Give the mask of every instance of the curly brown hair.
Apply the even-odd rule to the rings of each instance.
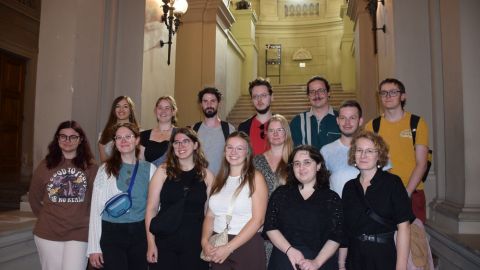
[[[348,165],[356,165],[355,157],[355,153],[357,149],[356,144],[357,141],[362,138],[369,140],[373,143],[375,147],[378,152],[378,158],[377,163],[380,167],[384,167],[388,162],[389,158],[388,156],[389,148],[385,141],[384,141],[382,137],[377,134],[370,131],[363,130],[356,133],[352,139],[351,146],[348,155]]]

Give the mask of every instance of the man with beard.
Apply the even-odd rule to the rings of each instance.
[[[225,140],[231,132],[235,131],[234,126],[220,119],[217,113],[222,94],[219,90],[213,87],[206,87],[198,93],[198,102],[201,106],[203,113],[205,117],[203,121],[195,124],[193,128],[197,133],[207,160],[209,163],[208,169],[216,175],[220,168],[224,150]]]
[[[267,138],[266,134],[268,122],[272,116],[272,113],[270,109],[271,102],[273,101],[273,92],[271,84],[266,79],[258,78],[249,83],[249,93],[256,111],[256,115],[246,120],[239,125],[238,129],[249,135],[252,147],[255,155],[261,154],[267,150]]]
[[[325,145],[334,141],[340,137],[340,131],[336,121],[336,116],[337,114],[329,104],[329,95],[330,87],[328,82],[324,77],[316,76],[308,80],[306,89],[311,105],[310,110],[299,114],[293,118],[290,124],[290,128],[292,133],[292,138],[295,146],[306,144],[312,145],[318,149]]]
[[[345,100],[339,108],[339,113],[336,119],[341,132],[340,138],[322,147],[320,151],[325,160],[325,165],[331,174],[330,179],[330,188],[334,191],[341,197],[342,195],[343,187],[346,182],[354,178],[359,174],[359,170],[355,167],[348,164],[348,154],[353,136],[357,131],[363,122],[361,107],[357,101],[353,100]]]

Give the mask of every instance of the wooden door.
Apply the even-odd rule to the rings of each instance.
[[[0,51],[0,181],[11,181],[19,175],[21,165],[22,139],[23,102],[26,64],[25,59],[1,50]]]

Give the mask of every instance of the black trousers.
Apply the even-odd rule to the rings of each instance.
[[[103,253],[104,263],[104,270],[138,270],[147,269],[148,265],[146,260],[147,246],[146,234],[144,221],[132,223],[113,223],[105,221],[102,221],[102,233],[100,241],[100,245]]]

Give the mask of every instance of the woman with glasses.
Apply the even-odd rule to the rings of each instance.
[[[38,218],[33,231],[35,243],[37,247],[42,269],[73,269],[84,270],[87,265],[86,253],[88,232],[88,222],[93,183],[98,167],[94,162],[88,141],[83,130],[76,121],[65,121],[59,125],[48,147],[48,153],[38,166],[33,174],[29,192],[29,202],[33,212]]]
[[[139,130],[136,125],[129,123],[115,125],[113,131],[115,144],[112,151],[112,155],[99,169],[95,179],[90,216],[88,247],[87,253],[91,264],[94,268],[115,269],[147,269],[148,265],[145,255],[147,251],[147,243],[144,219],[149,182],[156,168],[151,163],[138,160],[139,148]],[[117,194],[128,191],[131,185],[131,192],[129,196],[132,202],[126,213],[115,215],[105,210],[106,202]]]
[[[406,269],[409,248],[410,222],[415,219],[407,193],[399,177],[381,169],[388,161],[388,147],[381,137],[369,131],[362,131],[353,138],[349,152],[349,164],[357,167],[361,173],[355,178],[345,184],[342,195],[345,220],[345,231],[348,237],[348,256],[344,251],[340,253],[339,262],[341,267],[349,269]],[[394,230],[398,230],[395,246],[394,235]]]
[[[222,269],[239,269],[258,270],[265,269],[265,252],[262,238],[259,232],[263,224],[268,197],[268,190],[263,176],[253,167],[253,151],[250,145],[248,137],[245,133],[236,131],[228,136],[225,146],[225,154],[220,171],[213,183],[208,204],[208,209],[204,220],[201,244],[205,255],[210,261],[213,270]],[[209,243],[209,239],[213,234],[223,233],[225,229],[228,233],[228,243],[216,247]]]
[[[166,155],[172,134],[175,128],[177,108],[175,100],[170,96],[162,96],[156,102],[154,110],[157,120],[157,125],[155,128],[147,130],[141,132],[140,139],[141,158],[158,166],[166,160]]]
[[[282,270],[299,269],[305,270],[322,269],[338,269],[337,262],[334,255],[343,239],[343,216],[341,200],[337,193],[329,189],[329,175],[323,158],[317,149],[309,145],[301,145],[293,150],[289,158],[289,172],[287,184],[276,189],[271,196],[267,211],[264,230],[273,244],[274,248],[269,263],[268,269]]]
[[[138,123],[135,116],[134,108],[134,104],[131,98],[127,96],[120,96],[114,99],[107,122],[103,130],[100,134],[100,138],[98,143],[100,160],[102,163],[107,161],[107,159],[111,156],[114,143],[112,139],[114,136],[114,131],[113,129],[116,124],[123,123],[132,123],[138,126]]]
[[[208,263],[200,259],[201,246],[200,241],[208,191],[215,176],[207,169],[208,161],[206,160],[196,133],[191,128],[180,128],[175,131],[170,141],[166,164],[166,170],[163,166],[157,170],[152,179],[149,188],[146,217],[145,217],[147,232],[150,227],[151,221],[157,214],[160,204],[160,216],[171,207],[174,207],[183,200],[183,206],[177,214],[182,217],[178,227],[170,228],[171,232],[165,232],[155,235],[150,232],[147,233],[148,244],[147,259],[150,264],[150,269],[208,270]],[[171,222],[171,220],[161,219],[157,222]],[[168,226],[170,224],[161,224]]]
[[[293,148],[293,143],[288,122],[286,118],[279,114],[274,114],[268,122],[267,135],[267,146],[268,150],[262,154],[255,156],[253,162],[255,167],[264,177],[268,187],[269,197],[277,187],[285,184],[288,172],[287,168],[288,158]],[[267,260],[269,260],[272,250],[272,245],[270,241],[266,241],[265,245]]]

